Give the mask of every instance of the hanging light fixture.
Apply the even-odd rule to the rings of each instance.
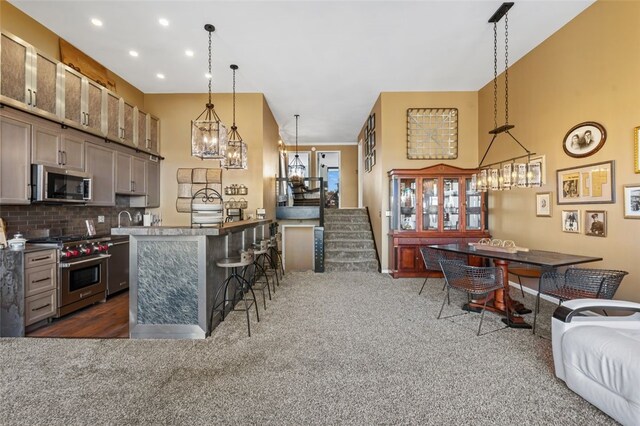
[[[298,122],[299,116],[297,113],[295,116],[296,121],[295,142],[295,154],[293,159],[290,163],[288,167],[289,171],[289,177],[291,178],[300,179],[304,177],[305,167],[299,157],[298,150]]]
[[[508,12],[515,3],[507,2],[501,5],[488,21],[494,24],[494,129],[489,132],[493,137],[482,158],[478,167],[480,171],[477,177],[477,189],[483,191],[488,189],[497,190],[509,189],[515,186],[520,187],[531,187],[531,174],[527,172],[531,156],[535,155],[516,139],[510,131],[516,126],[509,124],[509,119],[508,60]],[[504,72],[505,82],[505,124],[500,127],[497,123],[497,74],[497,46],[498,42],[497,35],[497,24],[504,17],[505,19],[505,68]],[[505,132],[524,150],[526,154],[488,164],[483,163],[497,136]],[[516,164],[515,160],[526,158],[526,164]],[[511,163],[510,167],[503,167],[502,163]],[[502,173],[493,167],[498,166],[502,169]],[[511,170],[512,176],[507,176]],[[522,172],[524,166],[524,174]]]
[[[236,71],[239,67],[233,63],[230,67],[233,71],[233,123],[228,138],[225,158],[224,161],[224,167],[227,169],[247,169],[247,145],[243,142],[242,138],[238,132],[237,129],[235,117],[236,105],[236,93],[235,89],[236,83]]]
[[[211,96],[212,84],[212,63],[211,42],[212,34],[215,30],[214,26],[210,24],[206,24],[204,28],[208,33],[208,102],[205,109],[191,124],[192,142],[192,156],[198,157],[202,159],[224,159],[227,142],[227,130],[215,111]]]

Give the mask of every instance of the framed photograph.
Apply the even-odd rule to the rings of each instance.
[[[551,192],[536,193],[536,217],[552,217],[552,210],[551,201],[552,197]]]
[[[640,127],[636,127],[634,130],[634,159],[635,173],[640,173]]]
[[[615,202],[615,184],[614,180],[615,174],[615,161],[607,161],[609,162],[597,163],[573,168],[561,169],[557,170],[557,204],[602,204]]]
[[[601,124],[594,122],[584,122],[575,126],[568,131],[563,142],[563,148],[566,154],[572,157],[579,158],[590,156],[597,152],[604,144],[606,140],[606,132],[604,128]]]
[[[606,237],[607,225],[607,212],[600,210],[586,210],[585,213],[585,234],[591,236]]]
[[[624,217],[631,219],[640,219],[640,184],[635,184],[631,185],[624,185],[623,189],[624,201]]]
[[[580,233],[580,210],[562,210],[562,231],[570,233]]]

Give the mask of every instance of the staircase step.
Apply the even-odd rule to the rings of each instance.
[[[333,222],[327,223],[325,220],[324,228],[325,232],[344,231],[370,231],[370,226],[368,222],[363,222],[361,223],[357,222],[351,223],[353,222],[345,222],[337,223]]]
[[[359,223],[370,224],[367,216],[340,215],[337,216],[331,216],[329,217],[325,216],[325,224],[330,223],[334,223],[338,224],[343,223]]]
[[[325,216],[343,216],[347,215],[354,216],[363,216],[368,217],[366,209],[359,209],[325,209]]]
[[[355,240],[372,240],[373,238],[371,231],[331,231],[329,232],[325,232],[325,241],[340,240],[348,239]]]
[[[369,239],[365,240],[361,240],[355,239],[356,240],[344,239],[338,239],[334,240],[329,240],[325,241],[325,250],[342,249],[374,249],[374,241]]]
[[[329,249],[325,251],[325,261],[328,260],[376,260],[376,254],[375,250],[371,249]]]
[[[378,264],[377,260],[325,260],[324,264],[326,272],[354,271],[363,272],[378,272]]]

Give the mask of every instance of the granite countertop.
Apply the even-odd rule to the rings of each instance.
[[[247,228],[250,228],[271,223],[270,219],[257,220],[256,219],[237,222],[228,222],[219,227],[214,227],[192,228],[189,226],[159,226],[149,227],[137,226],[114,228],[111,229],[111,235],[129,235],[152,236],[197,236],[201,235],[208,236],[219,236],[241,231]]]

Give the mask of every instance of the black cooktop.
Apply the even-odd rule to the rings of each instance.
[[[78,234],[76,235],[52,236],[47,237],[37,238],[27,240],[27,243],[36,244],[62,244],[72,242],[81,242],[92,241],[102,239],[110,236],[104,235],[89,236]]]

